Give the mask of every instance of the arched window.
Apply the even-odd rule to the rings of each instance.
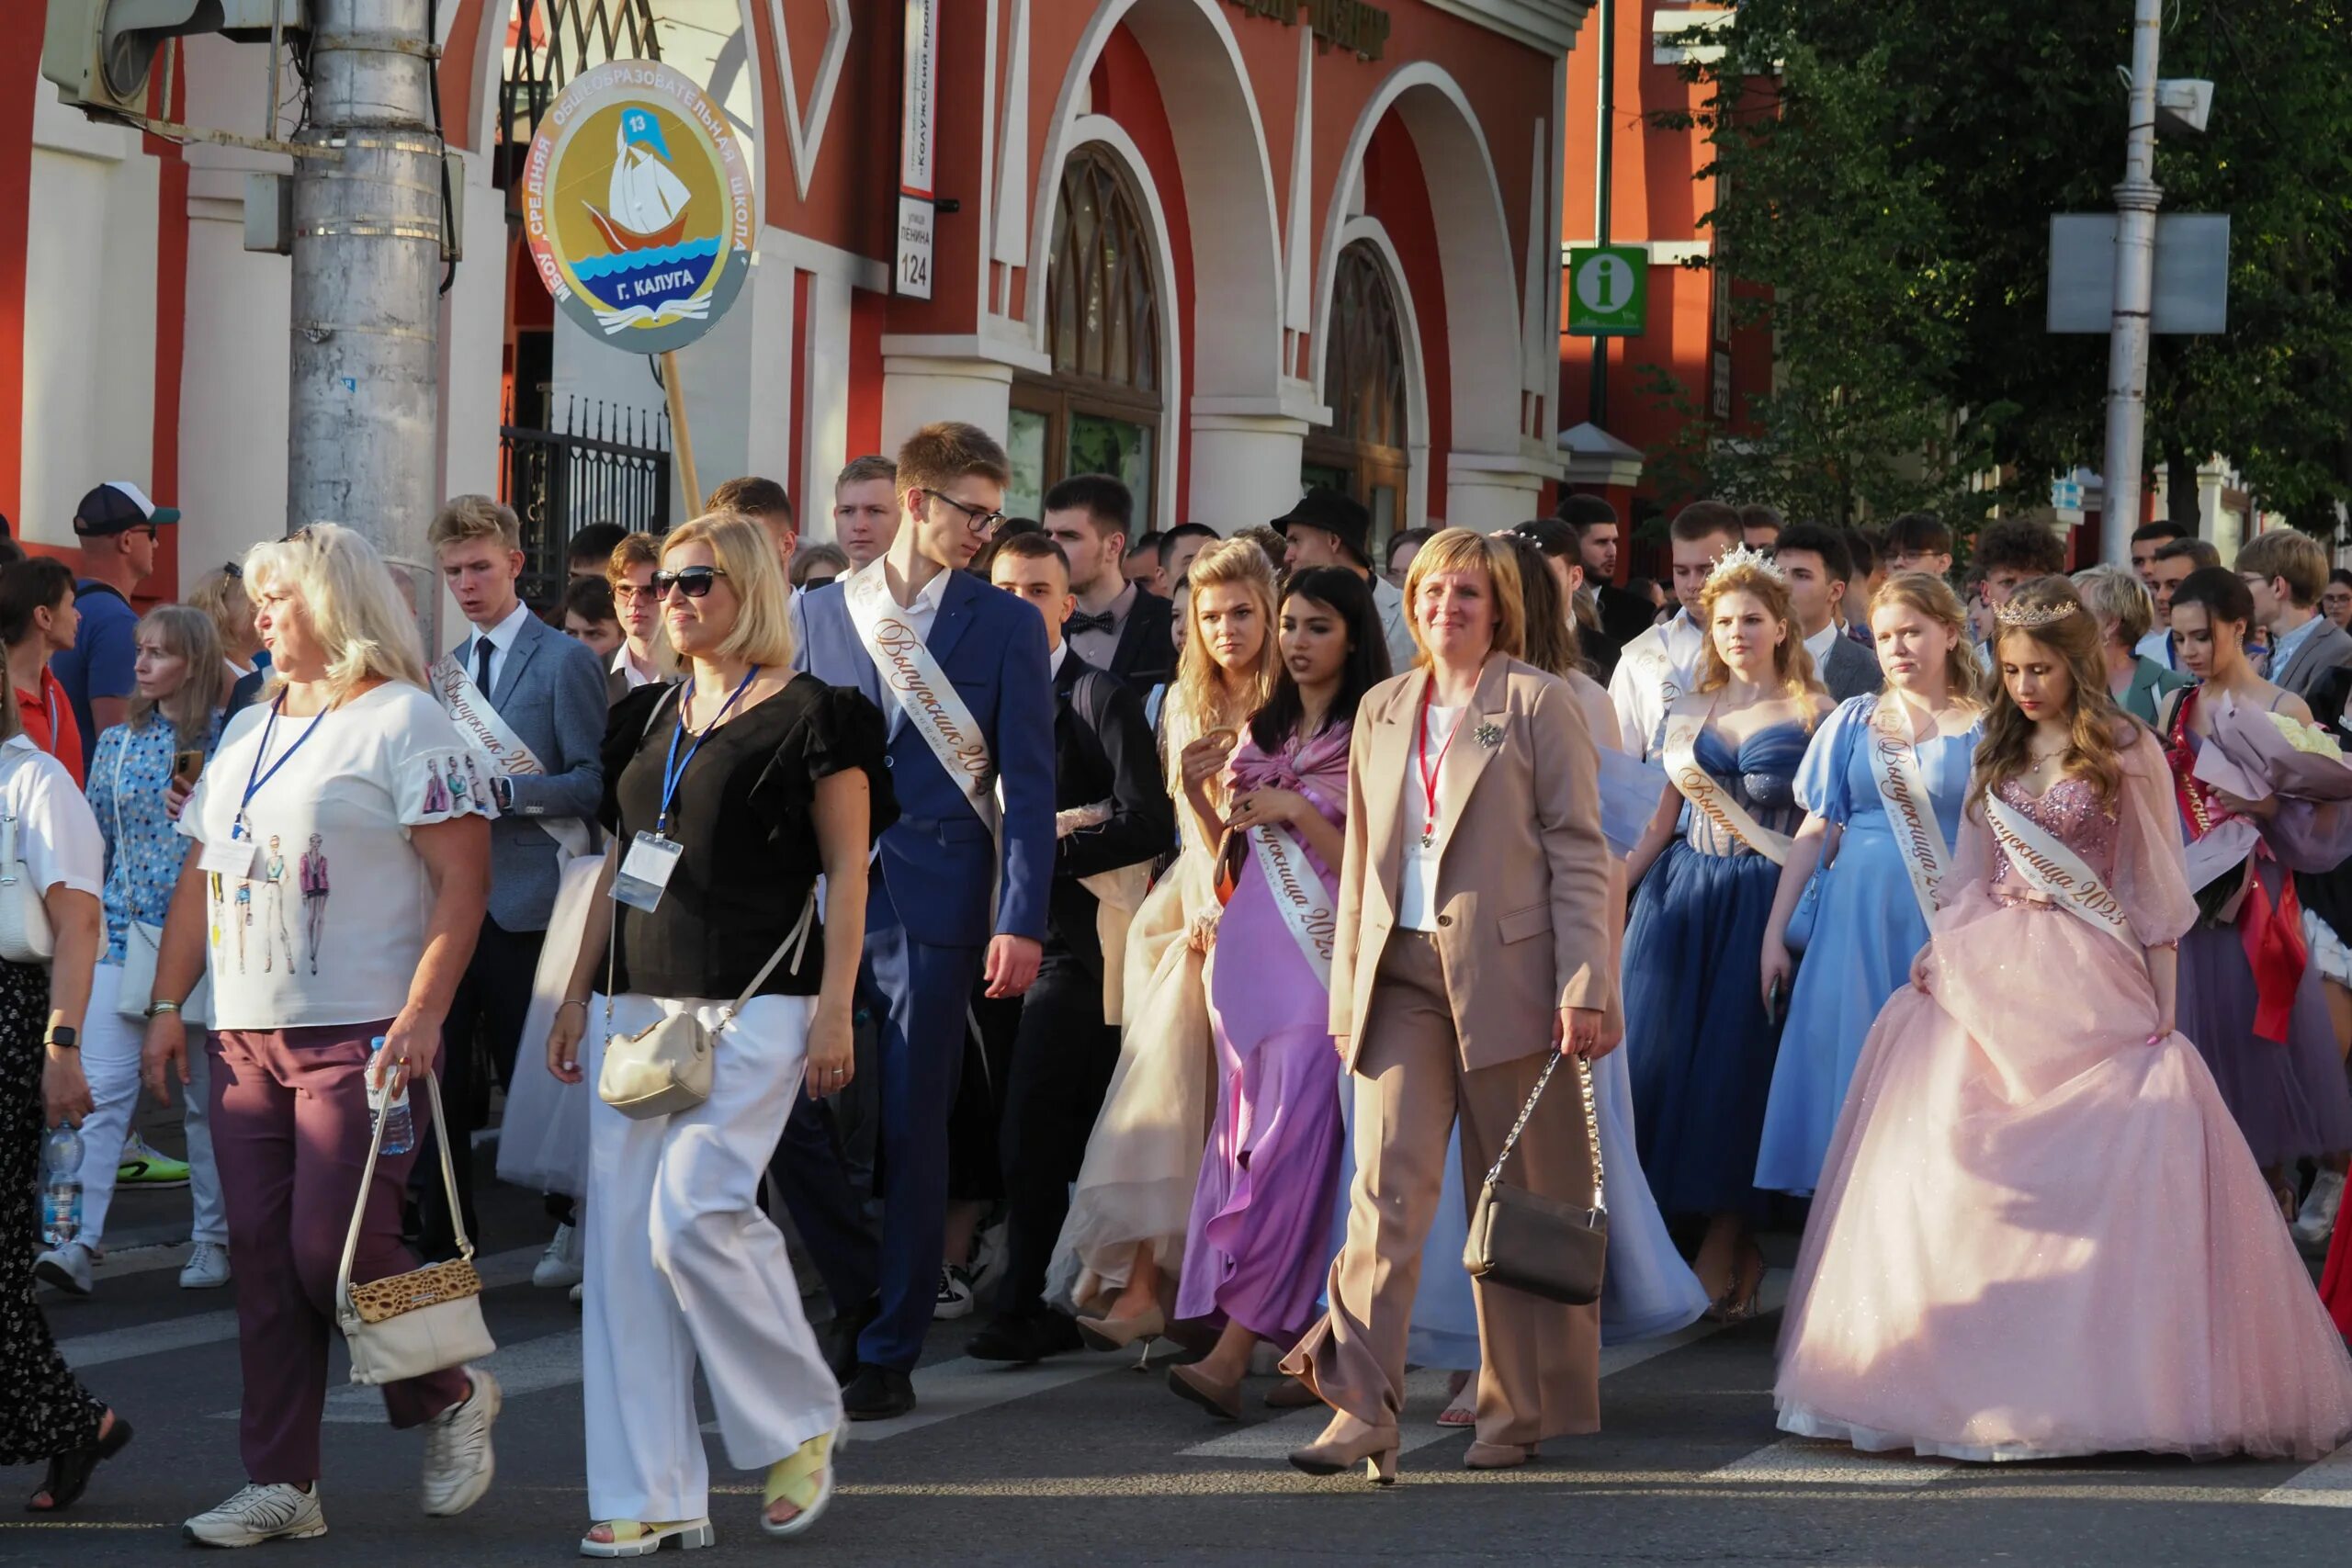
[[[1160,421],[1163,344],[1149,228],[1129,181],[1107,149],[1094,143],[1074,152],[1062,171],[1046,288],[1046,337],[1053,366],[1050,376],[1018,376],[1011,391],[1010,452],[1015,476],[1005,504],[1012,514],[1036,515],[1045,491],[1069,474],[1098,472],[1118,475],[1134,493],[1136,532],[1155,525],[1151,513]]]
[[[1343,249],[1338,261],[1324,389],[1334,423],[1310,432],[1304,444],[1303,480],[1340,490],[1364,504],[1373,515],[1374,559],[1381,559],[1387,539],[1402,525],[1408,468],[1406,377],[1401,319],[1385,268],[1374,244],[1360,240]]]

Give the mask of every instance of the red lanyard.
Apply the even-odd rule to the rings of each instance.
[[[1423,849],[1434,847],[1439,779],[1445,756],[1461,726],[1461,716],[1457,714],[1455,722],[1440,748],[1435,764],[1429,762],[1427,744],[1431,699],[1434,680],[1425,685],[1421,700],[1417,739],[1417,767],[1425,799],[1425,818],[1419,841]]]

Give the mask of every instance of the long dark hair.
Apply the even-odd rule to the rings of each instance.
[[[1295,599],[1306,599],[1329,609],[1340,617],[1349,637],[1349,651],[1341,671],[1340,686],[1323,723],[1326,728],[1351,722],[1364,694],[1391,674],[1385,635],[1371,590],[1353,570],[1333,567],[1315,567],[1297,571],[1288,579],[1281,597],[1283,608]],[[1278,660],[1274,691],[1250,720],[1250,737],[1261,751],[1272,754],[1288,740],[1305,716],[1300,692],[1285,663]],[[1279,636],[1279,611],[1268,640]]]

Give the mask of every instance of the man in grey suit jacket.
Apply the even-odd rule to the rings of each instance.
[[[491,894],[479,941],[445,1023],[441,1073],[451,1126],[452,1155],[469,1232],[477,1235],[471,1201],[470,1134],[487,1120],[489,1065],[511,1086],[537,962],[557,891],[565,848],[586,850],[604,794],[601,750],[606,709],[604,670],[589,649],[545,624],[520,601],[515,587],[524,564],[515,513],[486,497],[461,495],[445,505],[427,535],[443,579],[470,625],[470,633],[448,656],[491,708],[490,719],[537,760],[537,771],[502,769],[483,751],[478,777],[466,785],[490,790],[502,814],[492,826]],[[456,1246],[437,1182],[417,1179],[424,1251],[431,1258],[453,1255]],[[575,1232],[561,1228],[541,1269],[547,1284],[567,1286],[580,1279]],[[480,732],[458,713],[457,728],[471,743]]]
[[[1852,571],[1850,553],[1841,534],[1819,525],[1801,524],[1783,528],[1774,547],[1774,558],[1787,579],[1798,630],[1814,660],[1815,674],[1839,704],[1854,696],[1877,693],[1883,679],[1875,652],[1844,634],[1840,620]]]
[[[2319,614],[2316,603],[2326,585],[2330,562],[2320,542],[2293,529],[2279,528],[2259,533],[2241,546],[2233,567],[2254,598],[2255,616],[2270,633],[2271,649],[2267,673],[2273,685],[2307,699],[2333,668],[2352,665],[2352,637]]]

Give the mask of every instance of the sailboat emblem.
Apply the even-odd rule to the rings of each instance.
[[[647,109],[633,107],[624,110],[615,132],[616,151],[605,211],[589,206],[590,218],[611,250],[619,253],[674,245],[684,232],[690,192],[669,165],[670,152],[658,118]]]

